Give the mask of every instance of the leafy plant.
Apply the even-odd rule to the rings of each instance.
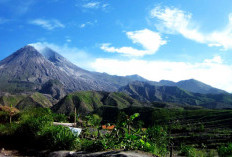
[[[211,155],[215,155],[216,154],[212,151],[207,153],[207,151],[203,149],[204,150],[198,150],[192,146],[187,145],[183,145],[182,143],[181,147],[180,154],[188,157],[211,157]]]
[[[63,114],[58,114],[54,113],[53,116],[54,121],[57,122],[67,122],[67,116]]]
[[[196,157],[196,149],[194,147],[186,145],[181,145],[180,155],[183,155],[189,157]]]
[[[15,136],[21,140],[25,142],[28,147],[37,147],[37,149],[49,149],[54,150],[67,149],[71,149],[75,148],[78,144],[78,138],[73,134],[69,128],[61,126],[53,126],[52,124],[53,120],[53,116],[50,110],[48,109],[31,109],[33,110],[28,110],[22,113],[20,119],[21,120],[18,127],[15,132]]]
[[[77,137],[73,134],[69,128],[61,126],[50,126],[43,128],[38,134],[41,142],[47,149],[58,150],[70,150],[76,148],[77,148],[79,141]]]
[[[232,155],[232,143],[229,143],[229,144],[221,146],[218,148],[218,152],[219,156],[225,157],[228,156]]]

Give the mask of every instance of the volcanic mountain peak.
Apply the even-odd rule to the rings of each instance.
[[[92,77],[89,75],[91,75],[89,71],[83,69],[72,63],[64,57],[49,47],[43,44],[38,43],[28,44],[31,46],[32,46],[39,52],[48,60],[52,63],[58,68],[62,71],[66,73],[66,75],[67,75],[71,76],[75,78],[84,76],[85,77]]]
[[[47,47],[43,48],[45,49],[41,49],[43,50],[39,52],[43,55],[45,55],[43,56],[52,62],[58,62],[67,61],[65,58],[53,50]]]
[[[65,91],[92,90],[105,91],[116,91],[120,87],[125,85],[129,83],[132,79],[130,79],[118,76],[113,76],[95,72],[91,72],[80,68],[72,63],[56,52],[48,47],[34,44],[29,44],[14,53],[0,62],[0,92],[8,92],[15,93],[25,91],[39,91],[44,84],[50,80],[59,80],[60,83],[64,85]]]
[[[12,63],[10,62],[19,62],[19,60],[23,60],[27,61],[26,60],[31,58],[36,57],[37,59],[43,57],[34,47],[28,45],[18,50],[14,53],[8,57],[1,61],[0,60],[0,65]]]
[[[121,76],[115,76],[104,73],[92,72],[82,69],[75,65],[53,50],[48,47],[42,45],[34,44],[29,44],[14,53],[0,62],[0,92],[11,92],[13,93],[29,91],[39,91],[43,87],[48,87],[43,85],[50,80],[57,80],[64,86],[57,86],[52,84],[49,90],[45,90],[47,95],[51,90],[53,95],[58,95],[59,98],[59,92],[63,93],[67,91],[69,92],[82,90],[113,91],[117,91],[120,87],[125,86],[132,81],[136,81],[147,82],[144,85],[138,82],[137,85],[142,86],[149,86],[146,84],[161,85],[169,85],[177,86],[184,89],[192,92],[203,93],[223,93],[223,91],[216,89],[201,83],[201,82],[194,80],[185,81],[176,83],[168,81],[155,82],[149,81],[143,78],[138,75],[132,75],[123,77]]]

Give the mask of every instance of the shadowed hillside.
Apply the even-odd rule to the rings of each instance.
[[[141,103],[127,95],[123,93],[116,93],[118,92],[110,93],[106,92],[86,91],[79,91],[81,92],[77,92],[69,94],[62,99],[59,103],[52,107],[52,110],[58,113],[60,113],[69,114],[74,113],[74,108],[76,107],[78,113],[83,114],[91,112],[103,106],[112,106],[120,109],[125,108],[131,106],[143,106]]]

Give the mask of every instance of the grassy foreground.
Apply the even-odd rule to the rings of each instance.
[[[158,156],[164,156],[173,151],[178,152],[180,155],[193,157],[204,156],[228,156],[232,155],[232,127],[231,122],[232,114],[232,110],[204,110],[206,109],[196,110],[168,109],[154,108],[144,108],[135,107],[123,109],[118,112],[114,111],[115,116],[108,116],[109,110],[113,113],[114,109],[105,109],[97,113],[78,117],[83,130],[79,137],[73,134],[68,128],[61,126],[55,126],[51,123],[55,121],[64,122],[72,121],[74,114],[68,117],[62,114],[53,114],[50,109],[37,108],[26,110],[12,116],[12,124],[9,124],[9,113],[0,110],[0,144],[11,146],[14,149],[20,149],[24,150],[28,149],[45,150],[59,150],[96,151],[121,149],[128,150],[140,150],[152,153]],[[114,126],[113,129],[103,130],[100,126],[104,124],[107,126]]]

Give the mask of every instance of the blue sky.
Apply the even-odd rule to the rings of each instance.
[[[38,47],[48,46],[54,49],[71,61],[81,67],[92,71],[105,72],[116,75],[125,75],[138,74],[148,79],[156,81],[163,79],[177,81],[193,78],[216,87],[232,92],[232,4],[231,0],[225,0],[221,1],[215,0],[146,0],[22,0],[0,0],[0,60],[1,60],[25,45],[33,43]]]

